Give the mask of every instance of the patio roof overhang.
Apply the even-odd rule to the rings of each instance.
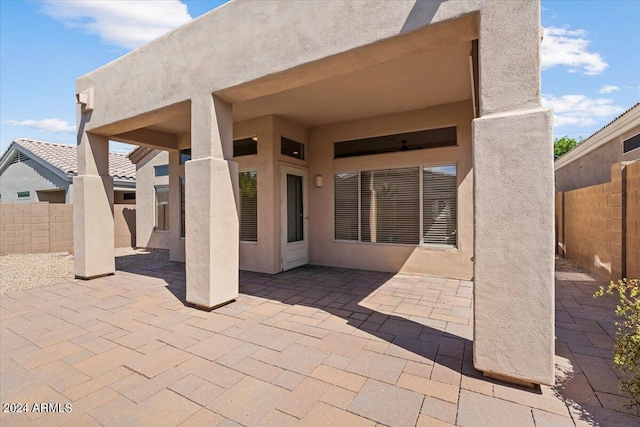
[[[214,92],[217,97],[233,105],[233,120],[237,122],[268,115],[279,115],[306,127],[311,127],[467,100],[472,98],[472,70],[469,59],[472,52],[472,40],[477,38],[477,14],[469,14],[462,17],[316,61]],[[94,127],[90,132],[108,137],[113,140],[169,151],[179,149],[178,136],[191,133],[191,101],[186,100],[174,104],[111,123]]]

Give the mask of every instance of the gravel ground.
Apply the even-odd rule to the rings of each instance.
[[[63,253],[31,254],[15,254],[0,256],[0,293],[42,286],[57,283],[74,279],[73,268],[73,255],[65,252]],[[158,250],[151,251],[131,248],[115,248],[116,270],[128,270],[146,265],[167,262],[169,258],[168,251]]]
[[[575,262],[567,259],[558,257],[556,255],[555,262],[555,270],[562,272],[575,272],[591,274]]]

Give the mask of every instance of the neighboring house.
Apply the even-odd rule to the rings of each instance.
[[[604,183],[611,181],[611,166],[617,163],[635,161],[640,159],[640,103],[638,103],[586,139],[579,145],[556,160],[554,166],[556,178],[556,191],[563,192]]]
[[[159,185],[149,171],[145,175],[145,207],[138,206],[148,242],[166,247],[166,238],[152,237],[167,225],[171,260],[186,262],[186,301],[209,310],[233,300],[239,293],[239,268],[273,274],[309,263],[314,264],[474,280],[474,366],[486,374],[516,382],[551,384],[554,380],[554,222],[551,111],[541,108],[540,73],[540,3],[536,1],[383,1],[374,3],[336,0],[306,2],[234,0],[77,80],[79,152],[84,161],[75,180],[82,201],[75,204],[75,274],[84,279],[114,273],[112,213],[104,189],[110,187],[105,162],[109,139],[146,147],[130,158],[144,170],[144,154],[156,150],[166,151],[165,159],[149,158],[149,170],[168,163],[168,174]],[[151,200],[152,189],[167,182],[169,188]]]
[[[14,140],[0,159],[0,201],[7,203],[29,203],[34,202],[73,203],[73,177],[78,174],[77,155],[77,146],[72,146],[22,138]],[[114,183],[114,204],[135,204],[135,166],[130,162],[125,154],[115,153],[109,153],[109,173]]]

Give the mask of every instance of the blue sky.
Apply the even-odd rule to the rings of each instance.
[[[76,144],[74,92],[76,78],[125,54],[137,46],[219,6],[225,1],[187,1],[169,0],[158,2],[27,1],[1,0],[0,6],[0,151],[4,151],[14,138],[21,137],[71,144]],[[554,136],[587,137],[640,100],[640,1],[629,0],[617,1],[573,1],[544,0],[541,20],[546,32],[543,47],[543,104],[556,110]],[[112,150],[127,151],[129,146],[113,143]]]

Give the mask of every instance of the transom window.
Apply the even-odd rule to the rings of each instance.
[[[457,134],[456,127],[447,127],[445,128],[433,129],[367,138],[337,142],[334,143],[334,157],[339,158],[396,152],[435,148],[453,146],[457,145]]]
[[[457,247],[457,165],[430,166],[338,173],[334,175],[335,203],[334,208],[335,240],[343,240],[387,244],[430,245],[448,247]]]
[[[158,177],[167,176],[169,175],[169,168],[168,164],[163,164],[165,165],[160,165],[154,166],[154,176]]]
[[[285,137],[281,137],[281,154],[291,157],[303,160],[305,159],[305,148],[304,144],[298,142]]]
[[[240,139],[233,141],[233,156],[237,157],[249,155],[253,155],[257,154],[257,145],[258,139],[256,135],[255,137]]]

